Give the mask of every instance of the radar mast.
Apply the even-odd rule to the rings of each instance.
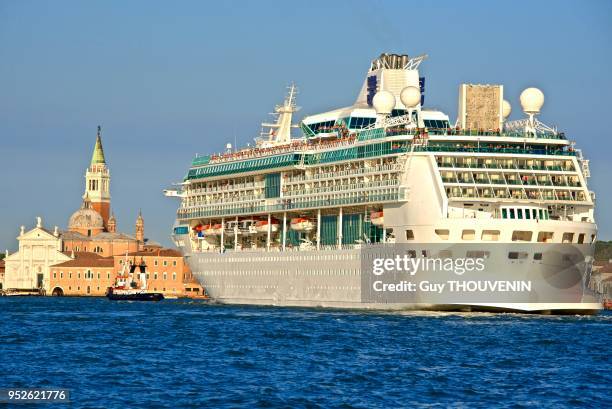
[[[270,146],[284,144],[291,142],[291,128],[298,128],[299,126],[292,123],[292,115],[300,109],[295,103],[298,90],[293,82],[288,87],[288,93],[283,103],[275,106],[274,113],[270,113],[275,117],[275,123],[262,123],[262,128],[260,136],[258,140],[258,145],[265,146]]]

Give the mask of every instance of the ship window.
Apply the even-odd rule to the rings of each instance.
[[[564,232],[562,238],[562,243],[572,243],[573,241],[574,233],[570,232]]]
[[[522,219],[523,217],[523,209],[517,209],[517,219]]]
[[[538,209],[539,216],[539,220],[540,218],[542,221],[543,217],[543,211],[542,209]]]
[[[534,260],[542,260],[543,256],[542,253],[534,253]]]
[[[532,236],[532,232],[530,231],[514,231],[512,235],[512,241],[527,241],[527,242],[531,241]]]
[[[578,244],[582,244],[584,243],[585,235],[584,233],[580,233],[578,237]]]
[[[475,238],[475,230],[463,230],[462,233],[462,239],[465,240],[474,240]]]
[[[503,219],[507,219],[507,210],[508,209],[504,208],[502,210],[502,217]]]
[[[497,241],[499,240],[500,232],[499,230],[483,230],[482,235],[481,237],[482,241]]]
[[[525,218],[527,219],[531,219],[531,213],[530,209],[525,209]]]
[[[406,230],[406,239],[409,240],[414,240],[414,234],[413,230]]]
[[[440,239],[444,240],[448,240],[449,238],[449,230],[447,229],[435,229],[435,233]]]
[[[528,253],[524,252],[509,252],[508,254],[508,258],[511,259],[525,259],[528,257]]]
[[[490,253],[489,251],[477,250],[473,250],[471,251],[467,251],[466,254],[466,258],[475,259],[486,259],[490,257]]]
[[[553,240],[553,232],[539,232],[538,237],[538,242],[545,242],[543,243],[552,242]]]
[[[510,219],[515,219],[515,209],[511,208],[510,210],[509,208]]]

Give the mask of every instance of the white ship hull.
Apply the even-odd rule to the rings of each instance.
[[[383,55],[373,60],[354,105],[308,116],[300,120],[301,137],[291,137],[292,115],[297,109],[294,85],[284,103],[275,108],[276,122],[261,124],[271,130],[257,139],[255,147],[196,157],[174,196],[181,198],[172,239],[182,249],[193,272],[212,298],[221,303],[310,307],[403,310],[413,309],[503,311],[591,314],[602,307],[587,291],[596,234],[594,193],[588,189],[589,162],[564,133],[535,119],[544,100],[541,91],[531,88],[521,93],[521,104],[528,102],[527,119],[507,122],[508,110],[501,85],[461,85],[457,126],[446,113],[423,106],[424,81],[417,68],[427,56]],[[382,257],[366,251],[379,249],[380,243],[399,245],[399,254],[413,253],[412,258],[428,258],[435,245],[452,249],[456,259],[478,259],[474,254],[486,253],[487,267],[482,280],[519,280],[535,282],[537,290],[525,295],[494,293],[453,295],[435,298],[424,289],[404,297],[374,297],[366,260]],[[198,225],[220,227],[218,241],[209,244],[193,237],[192,229]],[[238,234],[225,228],[254,223],[257,234]]]
[[[293,307],[334,308],[394,311],[409,310],[514,312],[549,314],[596,314],[602,307],[595,297],[585,292],[581,298],[572,302],[554,302],[532,303],[519,302],[447,304],[419,303],[375,303],[362,301],[360,249],[336,250],[270,252],[254,251],[227,252],[222,254],[214,252],[186,254],[186,259],[195,276],[214,301],[224,304],[259,305]],[[491,265],[497,265],[499,269],[516,269],[517,280],[524,278],[525,271],[501,259],[490,261]],[[530,280],[542,279],[544,268],[534,265],[528,268]]]

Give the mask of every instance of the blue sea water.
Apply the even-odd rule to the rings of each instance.
[[[591,317],[569,316],[539,316],[508,314],[386,313],[308,309],[215,306],[196,301],[168,300],[159,303],[113,302],[100,298],[0,298],[0,387],[59,387],[71,390],[71,403],[41,407],[102,408],[279,407],[333,408],[370,407],[609,407],[612,397],[612,313]]]

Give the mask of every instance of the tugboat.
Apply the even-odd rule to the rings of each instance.
[[[128,263],[127,256],[123,266],[121,273],[117,276],[116,281],[114,286],[108,288],[106,295],[109,300],[140,301],[160,301],[165,298],[162,293],[147,291],[146,266],[142,258],[139,266],[139,275],[138,280],[140,288],[135,278],[136,263]],[[129,273],[128,271],[129,264]]]

